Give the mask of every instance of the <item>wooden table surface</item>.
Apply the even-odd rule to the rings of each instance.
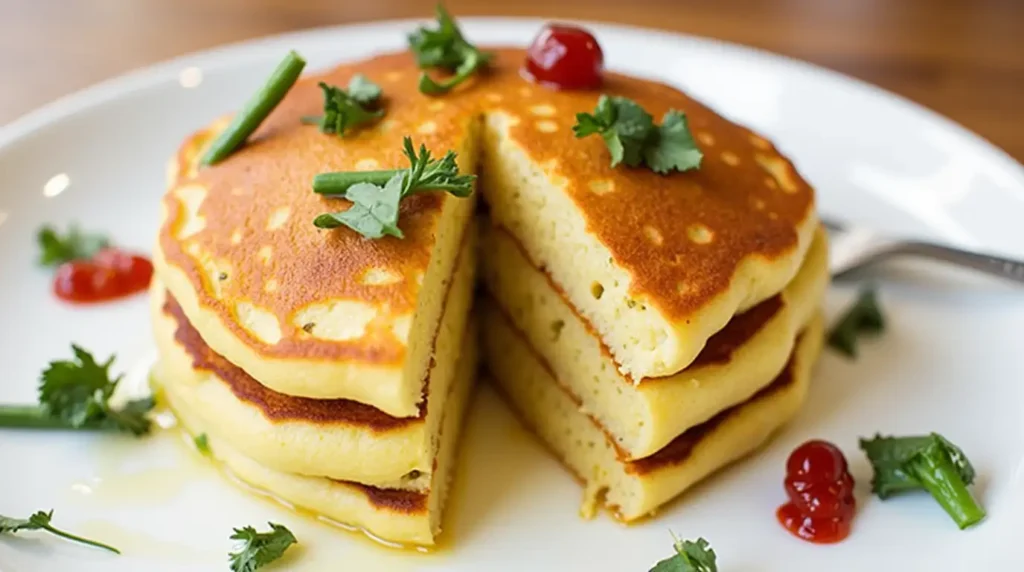
[[[958,121],[1024,161],[1024,0],[522,0],[503,2],[480,0],[447,0],[447,7],[457,15],[526,15],[599,20],[662,28],[750,45],[820,64],[897,92]],[[312,27],[431,14],[433,2],[421,0],[0,0],[0,77],[5,78],[0,93],[0,125],[48,101],[114,75],[190,51],[260,36]]]

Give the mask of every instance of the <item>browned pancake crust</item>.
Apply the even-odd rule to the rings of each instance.
[[[423,422],[427,408],[426,394],[421,402],[419,415],[415,417],[399,418],[393,417],[369,405],[347,399],[314,399],[284,395],[268,389],[239,368],[209,348],[189,322],[176,300],[167,292],[163,311],[176,322],[175,340],[191,356],[193,368],[210,372],[225,382],[236,397],[259,408],[263,415],[269,419],[280,421],[296,420],[323,424],[332,423],[358,426],[379,432],[401,429],[410,425]]]
[[[235,264],[233,275],[218,286],[224,293],[219,300],[210,294],[206,278],[172,233],[183,224],[183,209],[170,194],[164,199],[169,216],[160,233],[160,245],[169,263],[184,270],[198,287],[200,304],[229,317],[233,310],[221,300],[246,300],[277,315],[284,335],[279,344],[266,345],[230,319],[223,320],[239,338],[265,355],[396,363],[403,359],[406,345],[396,342],[386,315],[370,323],[366,337],[352,342],[323,341],[308,336],[288,319],[295,310],[327,299],[353,299],[387,307],[392,315],[412,312],[416,304],[416,277],[428,264],[432,237],[443,200],[459,200],[439,193],[414,195],[400,205],[404,241],[388,237],[370,242],[349,231],[318,231],[309,221],[322,212],[342,209],[345,201],[327,200],[310,192],[310,180],[319,172],[357,169],[358,160],[372,156],[382,168],[405,166],[400,140],[408,134],[440,155],[465,135],[467,114],[477,115],[488,109],[506,112],[521,119],[510,134],[537,164],[554,164],[592,234],[609,249],[616,264],[631,273],[631,294],[648,299],[670,317],[687,316],[727,289],[739,262],[751,256],[769,259],[790,253],[797,245],[797,227],[813,215],[813,191],[768,142],[668,85],[607,72],[600,91],[551,91],[523,80],[518,72],[525,53],[518,49],[496,49],[491,70],[444,97],[426,97],[416,87],[418,72],[410,53],[385,55],[300,80],[243,149],[216,166],[202,169],[194,179],[210,190],[200,210],[208,226],[194,238],[215,257]],[[611,168],[601,137],[575,138],[571,130],[577,112],[592,111],[601,92],[634,99],[659,120],[668,109],[683,110],[706,158],[699,170],[662,176],[644,168]],[[379,125],[342,138],[324,135],[298,121],[304,115],[317,115],[322,106],[318,81],[344,86],[354,73],[362,73],[384,87],[386,116]],[[366,286],[358,279],[373,266],[396,270],[404,279],[395,284]],[[290,205],[290,222],[274,232],[263,228],[274,208]],[[776,160],[785,173],[783,185],[758,163],[762,160]],[[696,224],[716,235],[709,245],[688,238]],[[252,254],[262,246],[272,246],[276,254],[268,265]],[[610,182],[615,192],[598,194],[590,190],[590,181]],[[656,245],[641,228],[654,227],[661,238]],[[273,278],[282,286],[272,293],[263,287]],[[557,129],[551,133],[536,128],[541,121]],[[238,244],[229,239],[237,229],[243,236]]]
[[[429,493],[397,489],[384,489],[349,481],[334,481],[358,489],[364,493],[371,504],[379,508],[386,509],[392,512],[410,514],[418,514],[428,512]]]

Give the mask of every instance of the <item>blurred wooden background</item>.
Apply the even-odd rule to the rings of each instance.
[[[810,61],[874,83],[925,105],[964,124],[1024,161],[1024,0],[521,0],[501,2],[482,0],[447,0],[446,4],[457,15],[524,15],[601,20],[662,28],[738,42]],[[0,121],[0,125],[48,101],[114,75],[187,52],[264,35],[305,28],[381,19],[431,15],[433,0],[0,0]]]

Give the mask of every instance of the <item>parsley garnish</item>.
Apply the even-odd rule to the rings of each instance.
[[[86,539],[56,528],[51,525],[53,511],[46,512],[40,511],[33,514],[27,519],[17,519],[0,515],[0,534],[7,533],[11,534],[25,530],[43,530],[65,539],[100,548],[119,554],[121,553],[117,548],[92,540]]]
[[[98,252],[109,245],[109,240],[103,235],[82,232],[76,225],[71,225],[66,234],[62,236],[51,226],[44,226],[37,232],[37,241],[40,249],[39,264],[43,266],[55,266],[75,260],[90,259]]]
[[[344,135],[346,131],[360,125],[372,122],[383,116],[383,111],[372,109],[381,96],[381,88],[362,75],[358,74],[351,78],[347,91],[320,81],[319,86],[323,92],[324,104],[324,115],[315,117],[303,117],[302,122],[308,124],[317,124],[322,133]]]
[[[681,540],[673,536],[674,540],[673,546],[676,554],[666,559],[659,561],[649,572],[717,572],[716,555],[706,540],[701,537],[696,541]]]
[[[655,125],[652,116],[633,100],[621,97],[601,95],[593,114],[581,113],[576,114],[577,122],[573,129],[577,139],[598,133],[604,140],[611,155],[611,166],[614,167],[622,163],[635,168],[644,164],[656,173],[665,174],[675,170],[680,172],[699,168],[703,155],[697,146],[689,130],[685,114],[676,110],[667,111],[660,125]]]
[[[233,572],[252,572],[280,558],[291,545],[298,542],[295,537],[286,527],[270,522],[271,532],[258,532],[250,526],[235,530],[230,539],[242,541],[237,551],[229,554],[230,565]]]
[[[123,377],[112,379],[109,370],[114,357],[99,365],[90,353],[76,345],[72,345],[75,356],[74,360],[51,362],[46,370],[42,372],[39,388],[39,406],[0,406],[0,427],[19,428],[48,428],[110,430],[126,432],[139,436],[149,433],[151,422],[145,415],[155,406],[152,398],[133,400],[116,410],[108,402]]]
[[[404,236],[398,226],[399,204],[403,198],[416,193],[430,191],[446,191],[458,197],[468,197],[472,192],[472,184],[476,176],[459,174],[455,153],[449,150],[441,160],[435,160],[423,144],[417,153],[410,137],[403,140],[404,152],[410,163],[409,169],[395,170],[326,173],[315,176],[313,184],[314,192],[339,198],[345,198],[353,203],[348,210],[319,215],[313,222],[319,228],[329,229],[346,226],[368,238],[375,239],[388,235],[400,238]]]
[[[961,449],[937,433],[924,436],[898,437],[883,437],[877,434],[872,440],[860,439],[860,447],[866,454],[873,467],[872,491],[884,500],[894,494],[912,490],[927,490],[958,525],[961,530],[976,523],[985,517],[985,510],[980,507],[967,488],[975,479],[975,470]]]
[[[832,329],[828,336],[829,345],[849,357],[853,358],[857,356],[857,344],[858,336],[862,334],[877,335],[884,331],[885,321],[878,304],[875,289],[867,288],[860,292],[857,300],[844,314]]]
[[[199,452],[204,455],[208,456],[211,452],[208,442],[208,438],[206,433],[201,433],[193,438],[194,444]]]
[[[437,29],[428,29],[422,26],[408,36],[409,45],[415,56],[420,69],[439,68],[453,72],[452,76],[440,82],[435,81],[425,71],[421,75],[418,88],[422,93],[432,95],[445,93],[464,81],[479,69],[487,65],[492,56],[490,53],[482,52],[466,40],[455,22],[445,9],[441,3],[436,6]]]

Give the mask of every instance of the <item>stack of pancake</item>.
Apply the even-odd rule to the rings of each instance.
[[[769,142],[723,118],[671,87],[607,73],[603,93],[632,98],[657,119],[670,109],[682,110],[705,157],[698,171],[663,176],[644,168],[611,167],[602,138],[575,139],[571,129],[577,113],[593,110],[597,93],[536,91],[523,98],[509,98],[486,114],[481,188],[490,213],[482,234],[481,272],[491,298],[482,309],[485,360],[494,380],[523,420],[586,485],[585,508],[590,513],[599,500],[627,522],[649,514],[715,470],[753,451],[796,412],[805,396],[810,368],[823,341],[819,309],[828,278],[825,237],[815,213],[813,191]],[[543,122],[525,120],[543,111]]]
[[[299,117],[318,114],[322,106],[318,80],[345,86],[356,70],[383,79],[371,66],[343,67],[324,76],[302,79],[243,148],[215,167],[197,167],[197,157],[227,122],[222,120],[186,140],[171,165],[155,257],[156,276],[152,288],[152,311],[160,357],[154,377],[160,393],[192,435],[205,434],[210,452],[240,479],[287,502],[395,543],[433,545],[454,461],[461,421],[475,376],[477,349],[468,321],[475,277],[474,199],[439,193],[420,193],[401,202],[402,239],[369,240],[348,229],[320,230],[311,223],[320,213],[345,209],[344,201],[323,198],[310,191],[310,182],[318,172],[402,168],[409,166],[401,152],[403,135],[412,134],[438,157],[453,149],[461,166],[474,168],[480,120],[475,114],[429,111],[416,90],[416,69],[411,67],[402,85],[388,84],[388,119],[343,139],[302,124]]]

